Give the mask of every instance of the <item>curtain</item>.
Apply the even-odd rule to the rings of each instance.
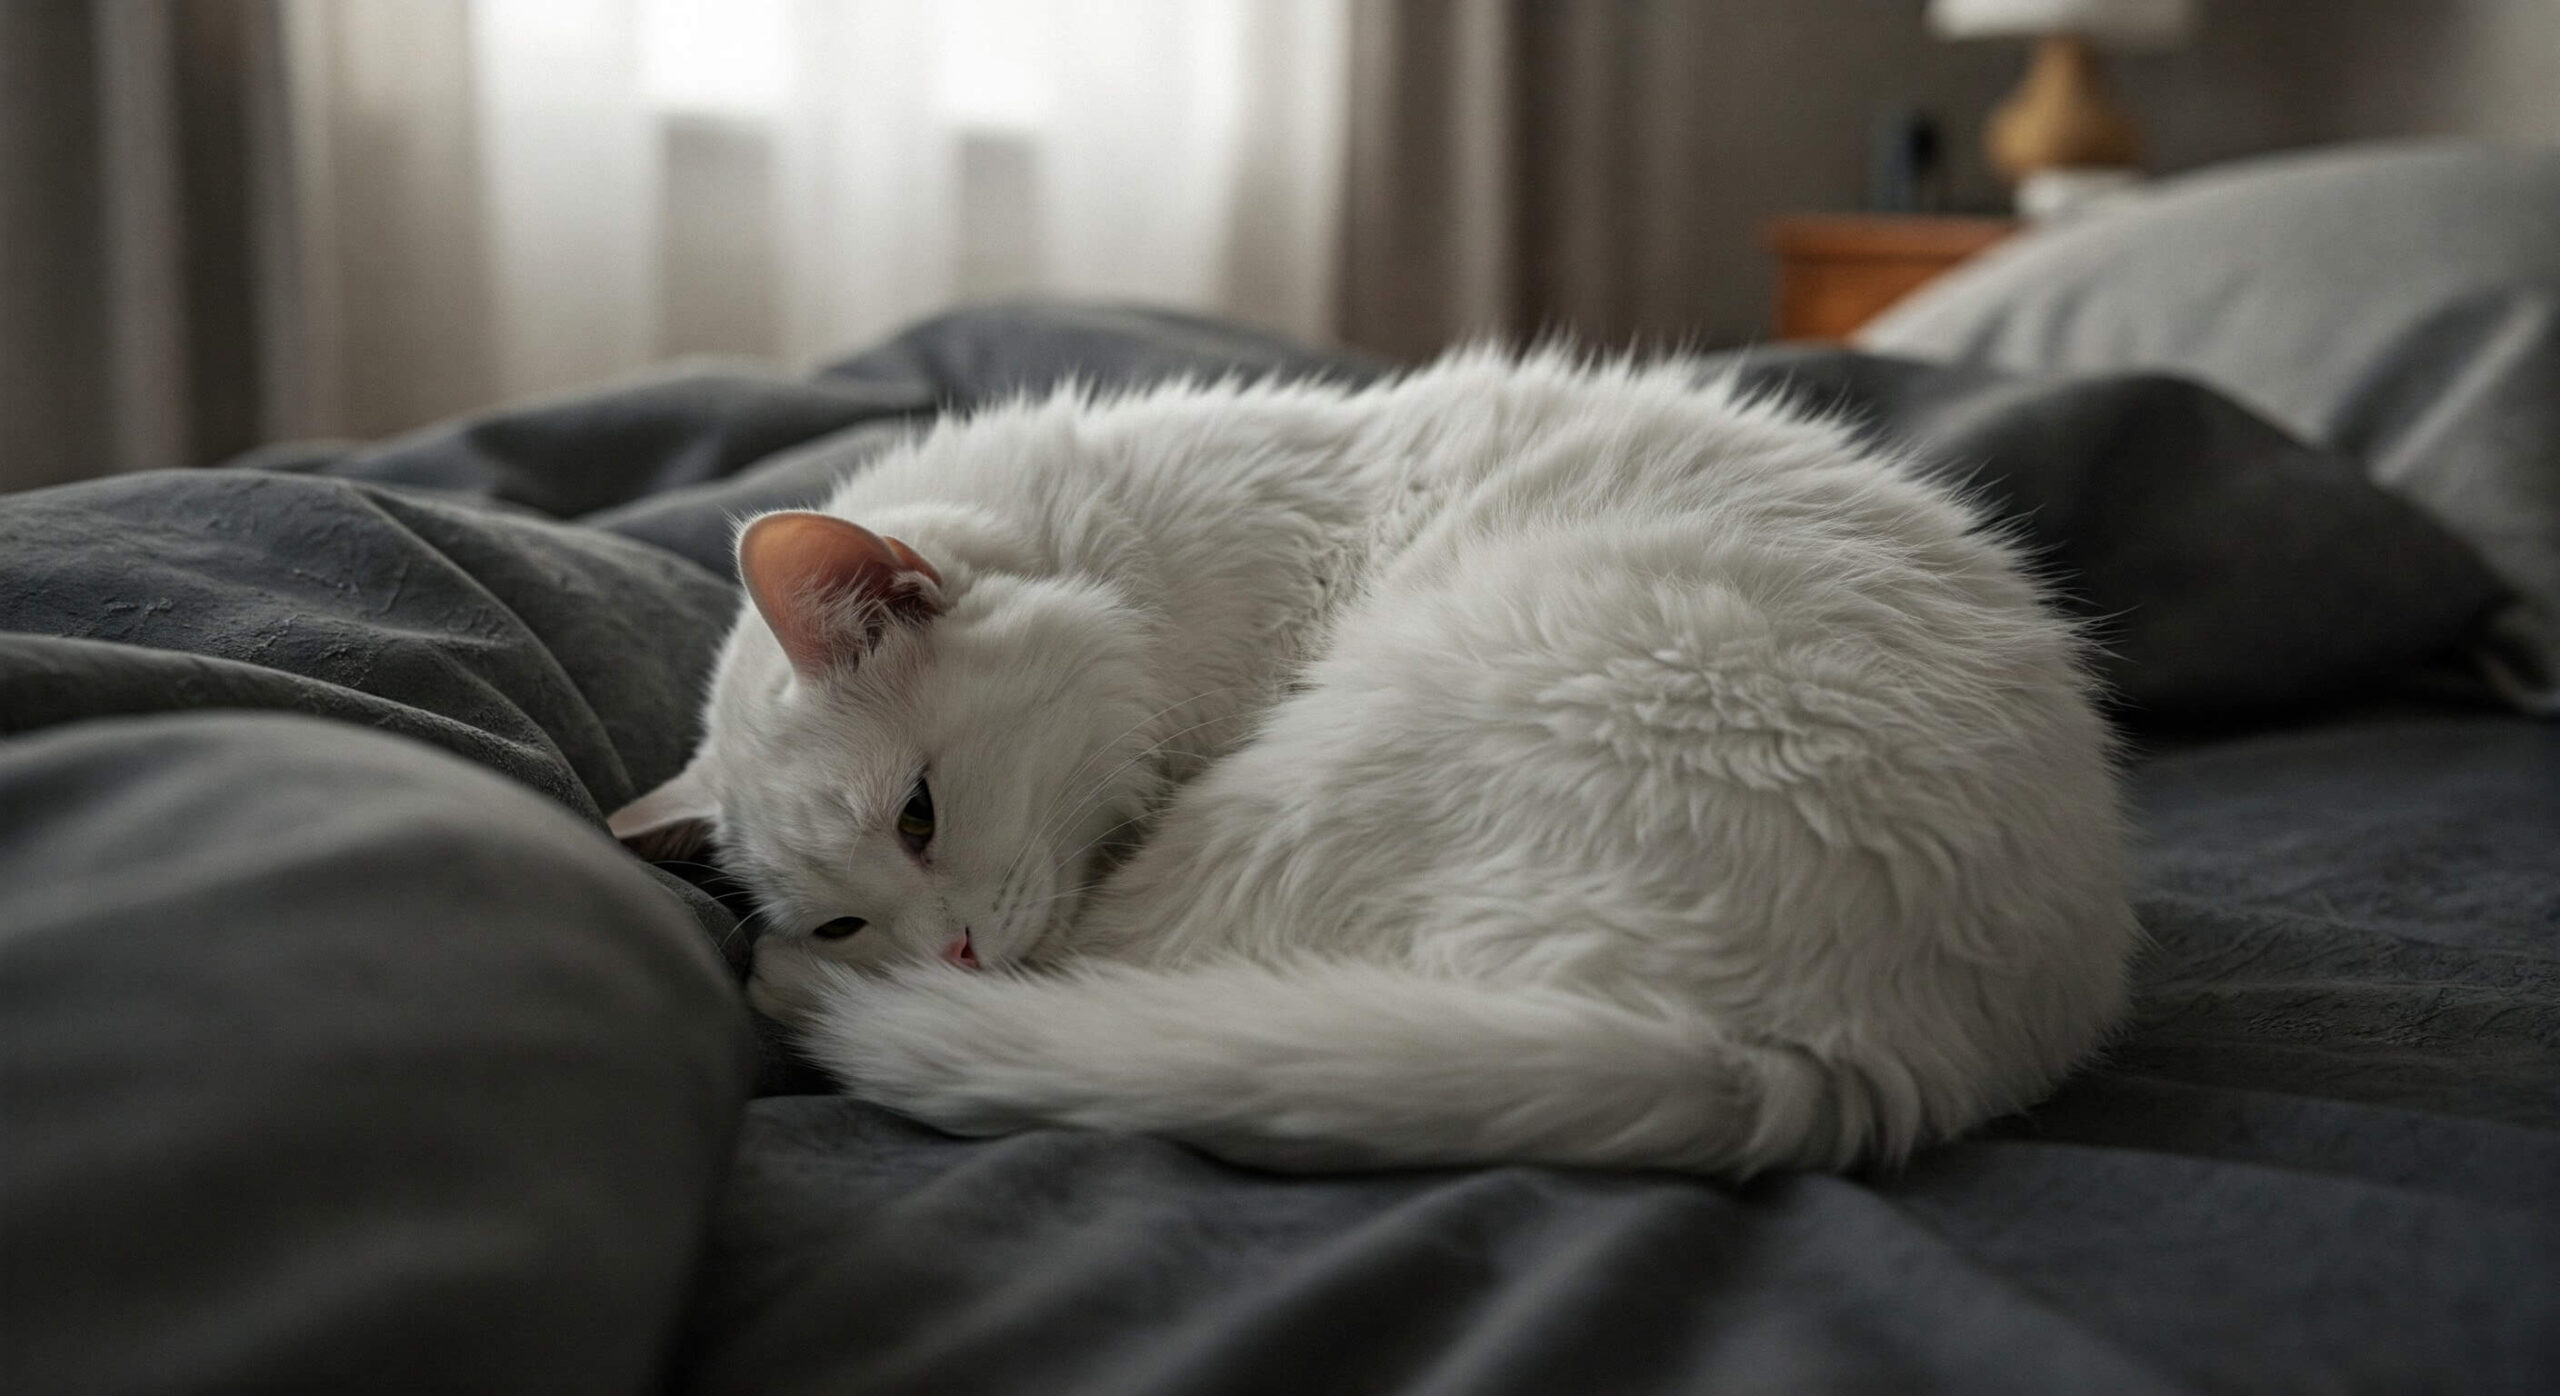
[[[256,227],[272,189],[250,135],[273,124],[257,93],[277,91],[263,5],[222,0],[0,0],[0,489],[207,459],[256,441],[265,387],[257,336]]]
[[[1969,125],[2014,79],[2019,55],[2007,45],[1941,43],[1927,33],[1916,0],[1375,0],[1356,6],[1340,331],[1346,341],[1403,358],[1421,357],[1456,338],[1566,336],[1595,347],[1724,347],[1767,335],[1775,287],[1762,228],[1780,214],[1859,206],[1871,134],[1880,119],[1914,108],[1936,112],[1948,126],[1959,198],[1989,205],[2002,196],[1977,157]]]
[[[1768,336],[1776,287],[1763,229],[1780,214],[1857,209],[1878,123],[1911,111],[1935,112],[1950,133],[1951,176],[1960,202],[1993,208],[2004,196],[1978,156],[1970,125],[2016,77],[2014,46],[1942,43],[1927,32],[1921,0],[1366,0],[1355,7],[1339,333],[1348,342],[1410,361],[1456,340],[1564,338],[1598,349],[1725,348]]]
[[[1569,333],[1589,345],[1733,345],[1766,335],[1774,287],[1761,229],[1777,214],[1857,207],[1877,119],[1917,108],[1940,118],[1958,204],[1997,209],[2005,197],[1979,158],[1979,116],[2017,81],[2018,46],[1934,40],[1920,0],[0,0],[0,488],[143,466],[205,463],[279,436],[381,435],[504,398],[562,390],[678,356],[713,352],[800,367],[948,303],[1028,293],[1131,297],[1188,306],[1415,360],[1458,338]],[[2522,81],[2550,28],[2548,0],[2266,0],[2207,7],[2194,45],[2114,64],[2169,169],[2287,144],[2427,132],[2549,140],[2549,87]]]
[[[1355,9],[1341,326],[1347,340],[1404,359],[1423,357],[1455,339],[1565,336],[1596,346],[1720,343],[1748,337],[1760,324],[1767,289],[1754,226],[1777,207],[1769,183],[1837,183],[1837,169],[1802,165],[1808,119],[1857,132],[1868,112],[1825,84],[1812,104],[1788,100],[1809,73],[1850,62],[1879,27],[1918,28],[1919,9],[1848,0],[1381,0]],[[1857,19],[1831,13],[1845,4],[1865,7]],[[1772,50],[1830,47],[1829,57]],[[1806,208],[1838,194],[1809,192]]]
[[[300,428],[375,433],[488,400],[563,390],[682,354],[733,353],[802,367],[952,304],[1030,294],[1138,299],[1236,316],[1317,340],[1332,334],[1347,0],[288,0],[286,29],[303,215],[296,238],[302,339],[312,347]]]
[[[1,488],[132,468],[206,463],[280,437],[384,435],[501,400],[560,392],[680,357],[713,353],[802,369],[953,304],[1029,295],[1133,299],[1232,316],[1312,340],[1334,337],[1350,0],[50,0],[0,3],[0,286]]]

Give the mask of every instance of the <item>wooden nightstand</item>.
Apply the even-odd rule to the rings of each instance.
[[[1779,262],[1777,333],[1780,339],[1839,340],[1925,283],[2016,231],[2020,225],[2012,219],[1916,215],[1807,215],[1778,219],[1769,225],[1766,240]]]

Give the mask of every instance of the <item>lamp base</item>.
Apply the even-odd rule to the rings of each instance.
[[[2085,41],[2073,35],[2050,35],[2039,39],[2032,63],[2018,90],[1993,112],[1986,130],[1986,146],[1993,165],[2015,183],[2039,170],[2057,167],[2139,167],[2143,161],[2140,137],[2130,119],[2112,101],[2093,51]]]

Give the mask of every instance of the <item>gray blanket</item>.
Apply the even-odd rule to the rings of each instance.
[[[1376,370],[1207,323],[1118,312],[1047,310],[954,317],[807,380],[684,376],[477,420],[375,448],[273,453],[257,468],[124,478],[0,499],[0,1357],[0,1386],[16,1389],[862,1390],[2537,1389],[2560,1377],[2560,732],[2483,709],[2370,705],[2469,633],[2504,593],[2461,545],[2327,456],[2172,378],[2020,382],[1835,354],[1717,364],[1921,443],[2038,548],[2064,595],[2107,627],[2109,676],[2142,743],[2146,955],[2136,1024],[2107,1059],[2046,1105],[1886,1176],[1769,1178],[1746,1187],[1526,1169],[1328,1179],[1259,1177],[1155,1141],[1059,1131],[964,1143],[831,1095],[752,1027],[714,947],[737,953],[733,897],[711,867],[643,868],[602,835],[599,814],[674,771],[688,750],[704,666],[734,604],[726,535],[739,510],[801,502],[930,415],[1068,375],[1110,385],[1228,369],[1362,378]]]

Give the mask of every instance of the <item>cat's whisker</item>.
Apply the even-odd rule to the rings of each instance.
[[[669,868],[686,868],[699,870],[724,879],[731,877],[728,870],[717,865],[696,860],[678,859],[650,859],[651,863],[657,866]]]
[[[1054,819],[1058,805],[1063,802],[1074,781],[1097,761],[1118,747],[1119,743],[1182,707],[1233,691],[1243,685],[1229,684],[1211,688],[1162,707],[1126,729],[1088,755],[1061,783],[1061,790],[1036,822],[1040,832],[1017,847],[1013,865],[1009,866],[1003,880],[1009,882],[1028,851],[1055,834],[1062,822]],[[1196,726],[1174,734],[1165,741],[1198,730]],[[1070,810],[1068,819],[1077,811]]]
[[[1227,684],[1201,691],[1163,706],[1124,730],[1085,758],[1076,769],[1070,772],[1063,784],[1073,781],[1117,744],[1178,709],[1234,690],[1243,685]]]
[[[1147,813],[1141,813],[1112,826],[1088,841],[1072,853],[1059,860],[1062,865],[1070,865],[1119,831],[1141,823],[1151,816]]]
[[[1040,815],[1030,822],[1042,832],[1022,841],[999,881],[999,902],[1013,880],[1029,850],[1047,837],[1052,818],[1075,780],[1122,741],[1182,706],[1231,690],[1239,685],[1223,685],[1161,707],[1127,728],[1091,753],[1060,782],[1061,788]]]
[[[1223,714],[1178,730],[1149,744],[1095,783],[1090,792],[1056,824],[1061,829],[1109,790],[1111,783],[1123,773],[1181,737],[1221,722],[1237,718],[1239,714]]]
[[[1097,884],[1086,885],[1033,902],[1016,909],[1016,919],[1038,913],[1060,901],[1091,891]],[[1045,923],[1049,918],[1043,914],[1039,919]]]
[[[1063,829],[1075,816],[1103,795],[1119,775],[1177,739],[1235,715],[1229,714],[1202,721],[1178,730],[1149,744],[1098,781],[1084,799],[1036,839],[1026,841],[1016,852],[1014,865],[1017,869],[1030,850],[1046,840],[1052,832]],[[1059,860],[1061,864],[1070,864],[1110,834],[1148,817],[1149,811],[1142,812],[1110,827],[1082,846],[1066,859]],[[1009,870],[1004,881],[1008,885],[1012,882],[1013,872]]]
[[[1069,787],[1095,763],[1117,747],[1119,743],[1142,731],[1148,726],[1182,707],[1231,691],[1240,686],[1229,684],[1209,689],[1165,705],[1128,727],[1092,752],[1060,782],[1062,788],[1059,794],[1053,797],[1048,808],[1037,822],[1045,828],[1059,803],[1065,798],[1065,788]]]
[[[1174,740],[1236,714],[1226,714],[1186,727],[1155,741],[1096,783],[1087,796],[1061,818],[1053,818],[1056,805],[1067,797],[1065,788],[1051,801],[1051,812],[1042,816],[1039,832],[1021,843],[1000,882],[999,901],[1005,888],[1010,885],[1030,851],[1058,833],[1121,773]],[[1087,757],[1070,775],[1069,782],[1128,737],[1179,708],[1242,687],[1232,684],[1211,688],[1157,710]]]
[[[1016,909],[1016,919],[1035,914],[1042,928],[1034,943],[1044,940],[1055,929],[1055,913],[1049,910],[1061,902],[1089,895],[1099,889],[1104,879],[1097,878]]]
[[[756,922],[767,915],[767,908],[758,906],[750,909],[745,916],[734,918],[731,927],[715,941],[715,947],[725,955],[732,944],[743,934],[752,943]]]
[[[1044,905],[1095,890],[1106,880],[1102,878],[1095,878],[1022,905],[1027,907]]]

